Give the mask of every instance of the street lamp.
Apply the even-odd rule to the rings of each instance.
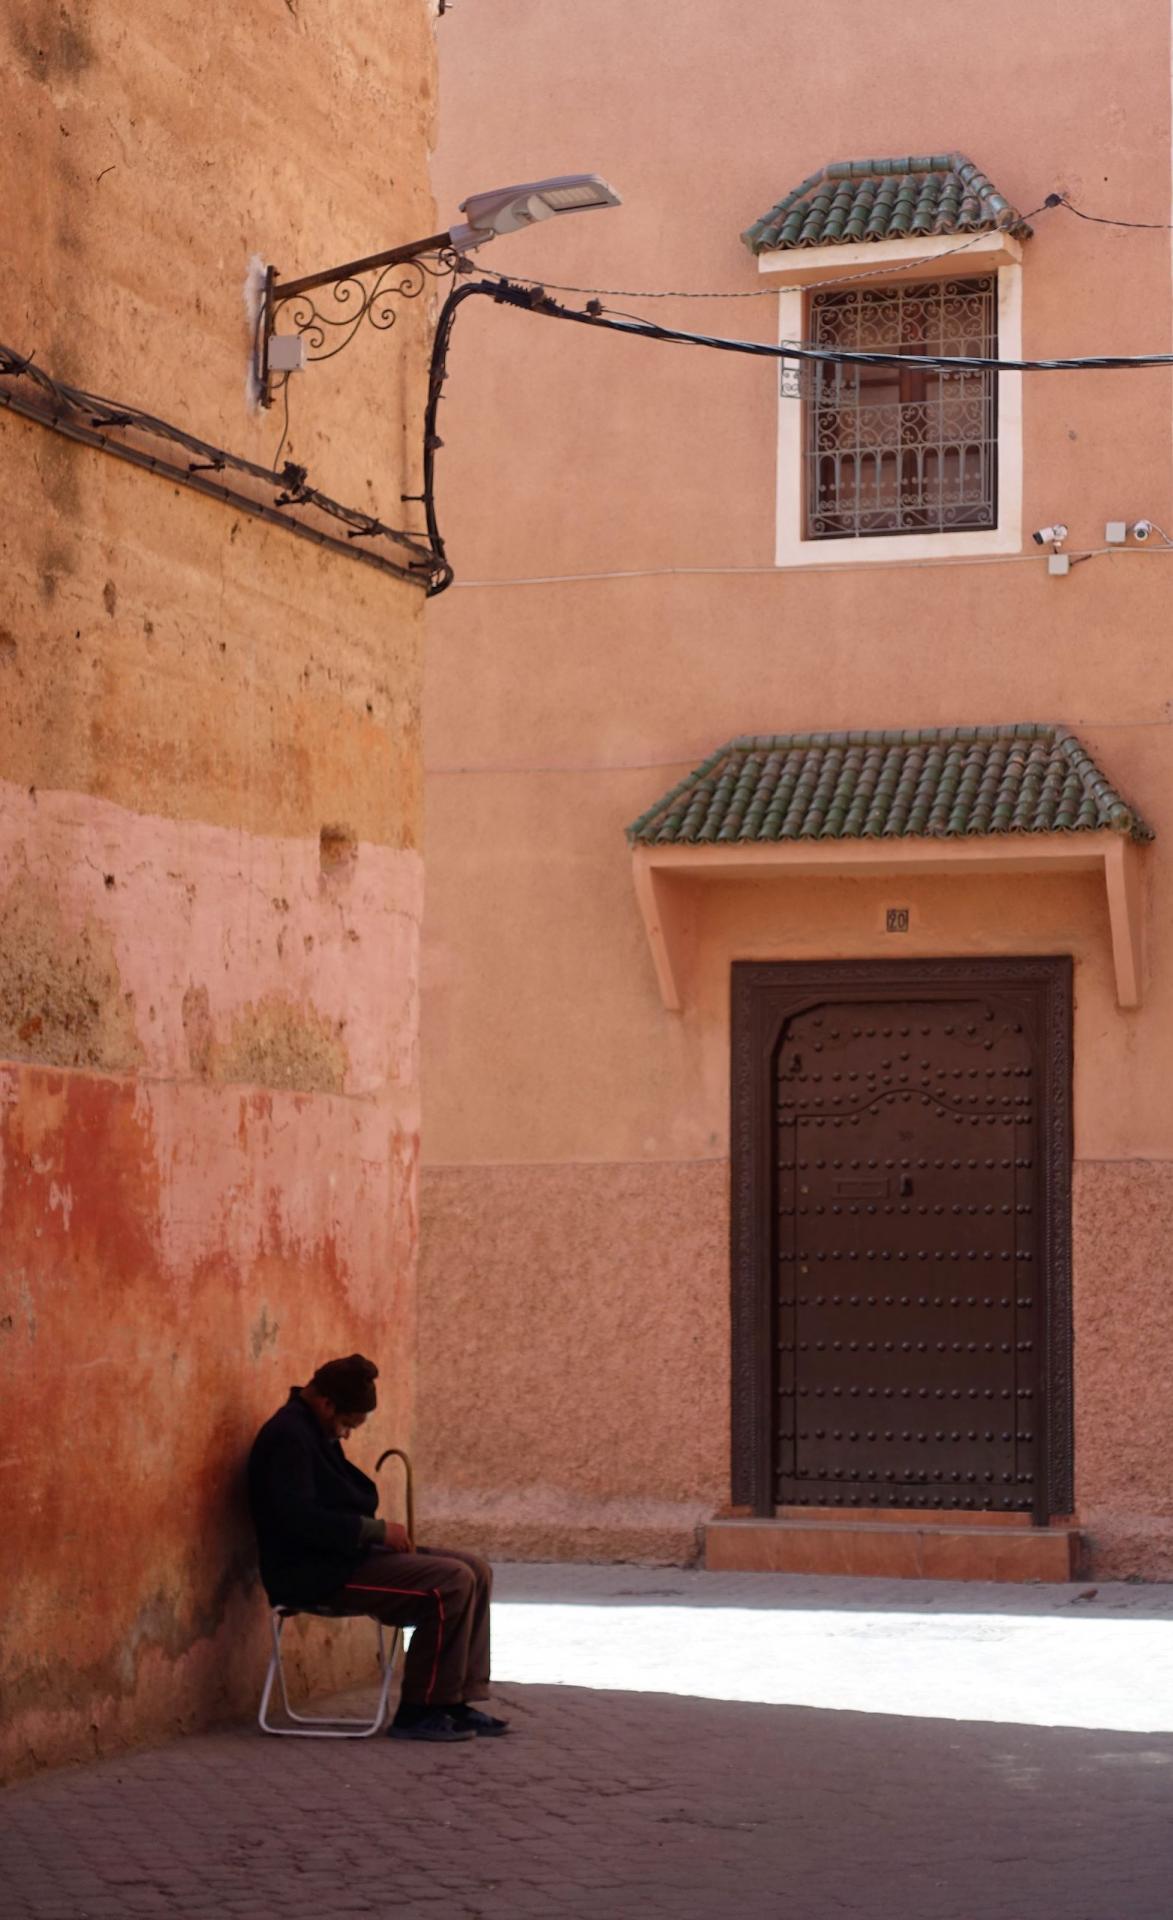
[[[459,272],[466,254],[498,236],[520,231],[545,219],[620,205],[620,196],[597,174],[573,174],[520,184],[470,196],[459,206],[466,219],[442,233],[289,281],[280,281],[272,264],[264,270],[257,321],[254,371],[261,406],[272,405],[274,375],[287,377],[310,361],[330,358],[347,346],[364,320],[380,331],[395,324],[394,299],[418,297],[430,280]],[[312,295],[321,287],[331,287],[335,312],[321,311]],[[294,332],[277,334],[277,320],[287,308]]]

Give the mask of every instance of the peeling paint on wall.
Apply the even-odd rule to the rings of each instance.
[[[381,1447],[410,1439],[415,1190],[394,1175],[415,1165],[415,1139],[400,1139],[384,1107],[288,1092],[253,1092],[12,1066],[0,1070],[0,1463],[0,1503],[20,1484],[19,1510],[4,1525],[21,1552],[6,1563],[4,1636],[0,1637],[0,1774],[88,1751],[104,1751],[142,1729],[244,1708],[255,1689],[263,1630],[241,1474],[252,1432],[322,1357],[357,1346],[380,1357],[382,1404],[356,1457],[369,1468]],[[56,1197],[71,1194],[69,1217]]]
[[[103,799],[27,791],[0,779],[0,874],[7,878],[22,940],[5,945],[11,1004],[21,1012],[0,1041],[0,1056],[173,1078],[193,1076],[209,1084],[240,1082],[365,1097],[390,1081],[413,1089],[416,1071],[417,951],[422,902],[422,864],[416,852],[359,842],[339,880],[322,881],[318,832],[299,838],[242,836],[222,828],[139,815]],[[76,975],[85,991],[78,1006],[63,1009],[71,1024],[47,1046],[45,1017]],[[40,956],[31,973],[21,954]]]
[[[68,924],[52,891],[30,874],[22,846],[17,850],[16,875],[0,899],[0,1057],[40,1061],[59,1066],[126,1072],[141,1063],[142,1051],[137,1037],[133,993],[125,992],[108,930],[92,920],[76,926]]]
[[[267,1303],[262,1303],[260,1314],[250,1331],[249,1340],[249,1349],[254,1362],[259,1361],[266,1348],[276,1347],[281,1323],[270,1319]]]
[[[332,1021],[313,1007],[274,993],[256,1003],[249,1003],[233,1015],[227,1040],[218,1040],[212,1021],[207,987],[189,987],[183,996],[183,1020],[192,1071],[201,1078],[216,1083],[242,1082],[307,1092],[343,1092],[349,1061],[343,1037],[346,1019]]]
[[[311,1006],[298,1005],[278,994],[243,1007],[233,1018],[230,1036],[222,1047],[213,1047],[212,1078],[228,1081],[242,1081],[309,1092],[342,1092],[349,1060],[343,1039],[344,1019],[330,1021]]]

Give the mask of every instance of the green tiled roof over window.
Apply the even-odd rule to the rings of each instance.
[[[1032,234],[1031,226],[969,159],[960,153],[834,162],[808,177],[745,231],[742,238],[754,255],[783,249],[920,236],[942,236],[1002,229],[1023,240]]]
[[[628,828],[630,842],[655,846],[1037,833],[1109,830],[1140,840],[1153,838],[1151,830],[1113,787],[1073,735],[1053,726],[1023,724],[905,731],[872,731],[748,736],[726,743]]]

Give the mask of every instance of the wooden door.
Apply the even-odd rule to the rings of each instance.
[[[970,1509],[1030,1513],[1039,1518],[1070,1508],[1070,1302],[1066,1228],[1070,1065],[1068,967],[1063,961],[828,964],[827,969],[746,966],[735,969],[735,1223],[735,1460],[756,1511],[809,1507]]]

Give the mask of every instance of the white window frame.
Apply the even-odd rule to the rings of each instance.
[[[1023,542],[1023,467],[1022,374],[999,374],[997,416],[998,518],[995,527],[978,530],[859,536],[832,540],[806,538],[804,504],[804,404],[799,395],[798,362],[783,362],[780,384],[777,465],[776,565],[780,568],[874,564],[1017,553]],[[787,250],[759,256],[759,271],[779,283],[778,339],[781,345],[805,339],[808,288],[868,274],[878,288],[886,284],[889,267],[893,284],[954,274],[997,273],[998,358],[1022,358],[1022,245],[1011,235],[995,231],[954,246],[935,238]],[[948,252],[960,255],[954,268],[942,255]]]

